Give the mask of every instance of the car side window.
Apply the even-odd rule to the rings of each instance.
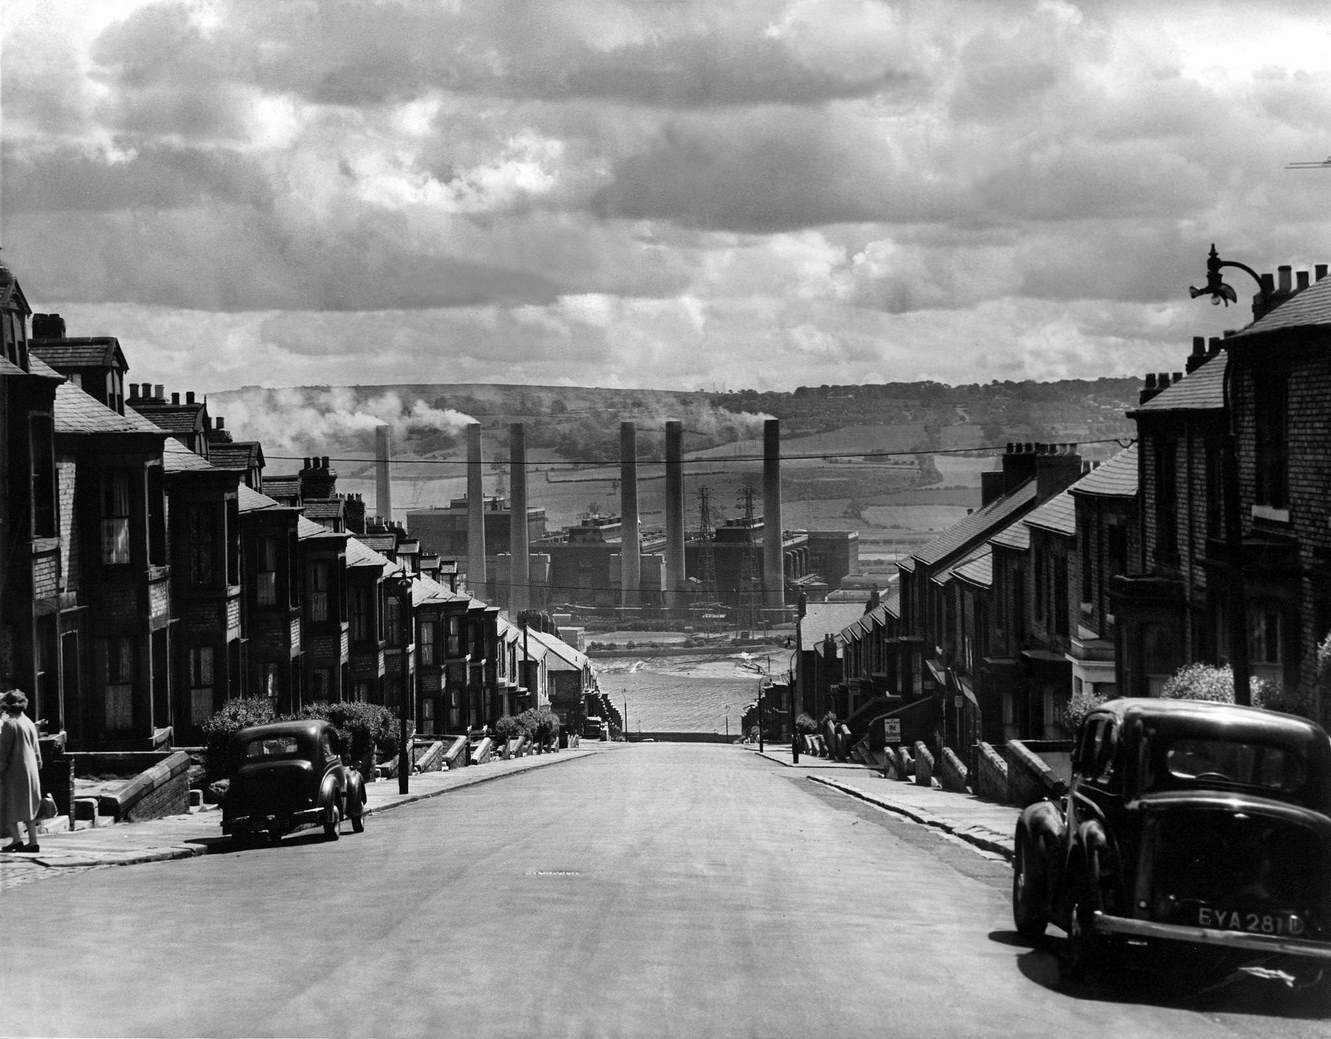
[[[1113,721],[1108,721],[1103,726],[1102,733],[1097,745],[1095,771],[1097,781],[1108,784],[1114,777],[1116,765],[1116,757],[1118,746],[1118,730]]]
[[[1097,719],[1087,722],[1083,727],[1081,737],[1077,750],[1075,771],[1088,778],[1094,775],[1094,768],[1096,760],[1096,754],[1103,723]]]
[[[326,761],[335,756],[335,752],[331,740],[329,730],[324,730],[321,736],[321,752],[324,760]]]

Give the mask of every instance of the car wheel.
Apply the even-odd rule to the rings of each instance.
[[[1067,938],[1062,966],[1065,974],[1072,979],[1084,979],[1110,968],[1113,959],[1109,939],[1093,930],[1095,899],[1090,879],[1083,877],[1076,880],[1066,926]]]
[[[1043,904],[1044,882],[1044,868],[1037,849],[1029,835],[1023,830],[1018,836],[1014,852],[1012,899],[1012,910],[1015,927],[1021,936],[1032,942],[1038,941],[1044,936],[1048,920]]]
[[[325,837],[329,840],[337,840],[340,836],[341,811],[338,803],[336,799],[326,806],[323,823]]]
[[[365,826],[365,806],[359,802],[359,799],[353,793],[353,799],[354,803],[350,811],[350,818],[354,834],[364,832]]]

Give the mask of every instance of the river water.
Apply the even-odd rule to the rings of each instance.
[[[766,655],[734,654],[730,655],[662,656],[592,658],[601,690],[624,712],[626,698],[629,733],[657,731],[724,733],[740,736],[740,723],[747,706],[757,698],[761,675],[745,664],[767,666]]]

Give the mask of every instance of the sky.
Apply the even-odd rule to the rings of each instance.
[[[1231,271],[1241,306],[1223,310],[1187,296],[1204,278],[1208,247],[1262,271],[1331,260],[1331,169],[1285,170],[1286,163],[1331,155],[1331,8],[1318,4],[842,0],[515,0],[352,2],[329,0],[7,0],[0,49],[0,245],[35,311],[63,313],[70,335],[117,335],[136,380],[207,392],[247,386],[484,382],[712,390],[933,379],[951,383],[1131,375],[1182,368],[1193,335],[1216,335],[1250,320],[1251,279]]]

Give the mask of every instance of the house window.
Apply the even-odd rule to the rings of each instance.
[[[421,666],[432,666],[436,663],[435,652],[435,623],[431,621],[421,621],[418,626],[418,644],[419,662]]]
[[[207,505],[195,504],[187,507],[184,519],[186,531],[186,566],[189,582],[196,586],[212,585],[215,579],[216,539],[215,522],[215,507]]]
[[[1248,634],[1250,662],[1254,665],[1279,665],[1283,662],[1282,641],[1283,624],[1280,610],[1271,604],[1251,603],[1248,609]]]
[[[278,539],[274,536],[266,535],[259,538],[256,546],[257,550],[256,592],[258,605],[275,605],[277,601],[277,590],[276,583],[278,559]]]
[[[371,599],[371,589],[364,585],[356,585],[351,592],[351,609],[350,626],[352,639],[358,641],[367,641],[372,637],[373,627],[373,611]]]
[[[130,560],[130,473],[125,470],[114,470],[104,475],[103,484],[102,529],[102,558],[104,563],[110,565],[128,564]]]
[[[353,685],[352,696],[354,701],[359,702],[364,702],[368,701],[369,695],[369,683],[364,681],[358,681]]]
[[[1164,685],[1175,671],[1175,640],[1170,629],[1160,624],[1146,624],[1142,629],[1143,670],[1145,675],[1147,695],[1157,697],[1161,695]]]
[[[29,420],[29,437],[32,511],[31,511],[32,537],[53,537],[56,533],[56,498],[52,417],[45,414],[33,414]]]
[[[1155,457],[1156,467],[1154,489],[1156,532],[1156,560],[1166,563],[1176,563],[1178,559],[1177,537],[1178,533],[1177,460],[1175,442],[1171,439],[1161,439],[1155,443]]]
[[[401,601],[398,596],[390,594],[386,601],[386,607],[387,645],[394,647],[400,647],[402,643]]]
[[[1042,626],[1047,625],[1045,571],[1043,554],[1037,552],[1034,556],[1034,604],[1036,621]]]
[[[1221,467],[1221,462],[1223,447],[1217,440],[1209,440],[1207,444],[1204,465],[1205,488],[1206,530],[1208,537],[1219,537],[1223,532],[1223,485]]]
[[[1066,637],[1069,633],[1069,596],[1068,563],[1066,557],[1058,555],[1053,560],[1053,606],[1054,610],[1053,627],[1055,634]]]
[[[329,699],[331,688],[331,670],[327,668],[314,668],[311,675],[311,693],[314,700],[321,701]]]
[[[446,655],[451,658],[462,656],[460,618],[453,616],[446,618]]]
[[[133,689],[134,645],[132,637],[110,637],[106,641],[105,722],[107,730],[120,731],[131,729],[133,725]]]
[[[330,566],[328,562],[320,560],[314,563],[311,570],[311,590],[309,606],[309,614],[312,622],[325,622],[329,620],[329,600]]]
[[[190,712],[191,722],[196,725],[202,724],[213,714],[214,676],[214,659],[213,648],[208,645],[191,649],[188,655],[190,698],[191,705]]]
[[[1081,602],[1089,605],[1094,601],[1094,541],[1092,524],[1088,524],[1079,530],[1079,534],[1081,545]]]
[[[1271,365],[1257,369],[1254,373],[1254,405],[1256,481],[1255,495],[1257,503],[1275,508],[1287,508],[1287,456],[1286,432],[1287,410],[1287,374]]]

